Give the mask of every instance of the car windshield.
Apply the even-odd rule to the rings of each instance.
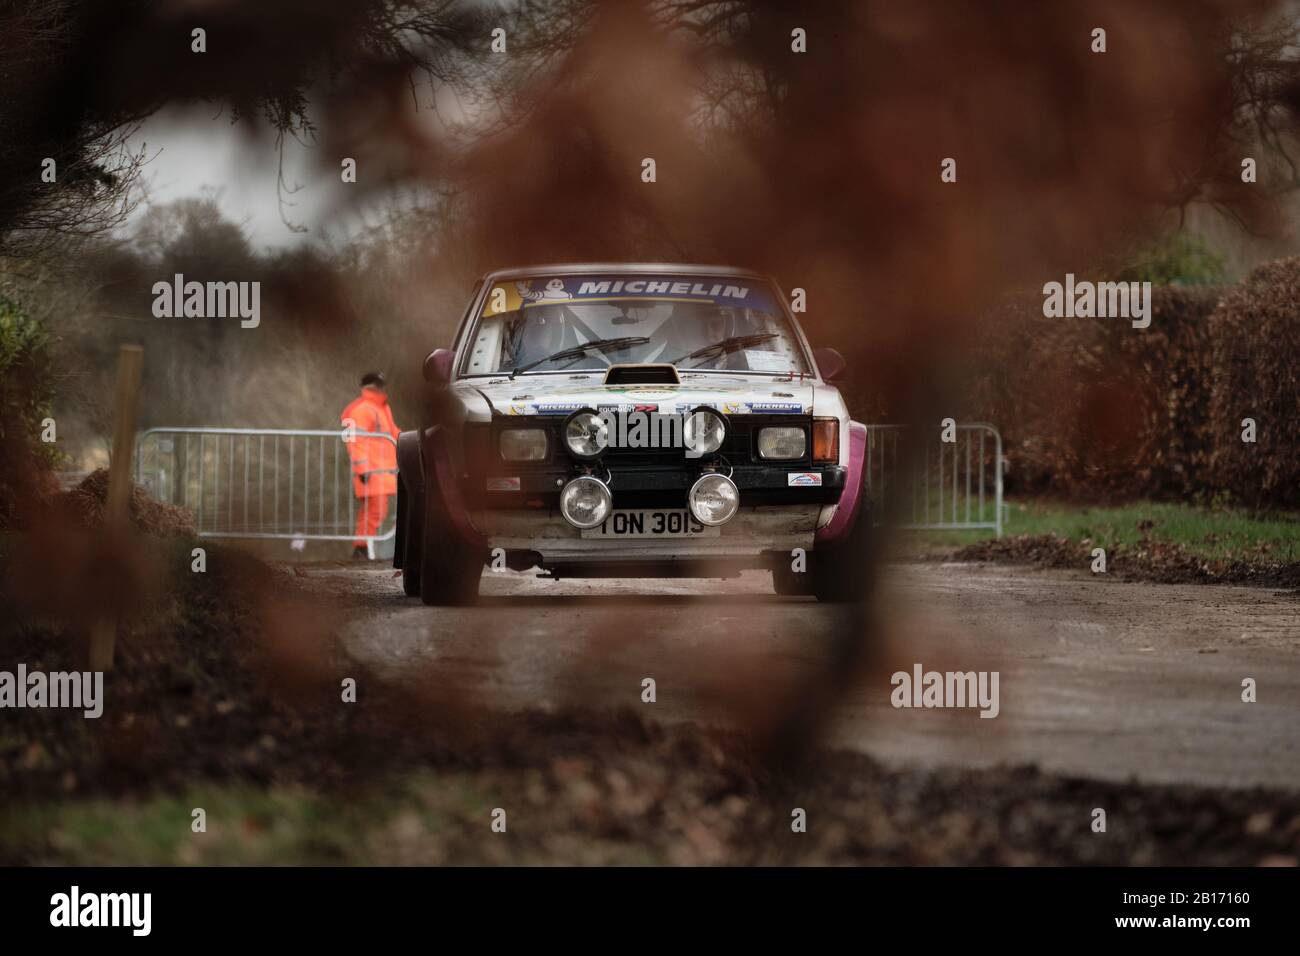
[[[680,370],[718,370],[772,374],[804,373],[808,371],[798,339],[767,283],[754,277],[657,274],[594,275],[585,274],[502,281],[489,286],[474,329],[462,374],[540,373],[562,371],[602,371],[613,363],[675,363]]]

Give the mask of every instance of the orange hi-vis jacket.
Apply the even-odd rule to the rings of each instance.
[[[362,498],[380,495],[394,495],[397,490],[397,465],[395,445],[383,438],[363,436],[363,432],[385,433],[397,438],[399,433],[391,412],[386,394],[368,386],[343,411],[340,416],[344,429],[353,424],[357,433],[353,441],[345,443],[351,460],[354,494]]]

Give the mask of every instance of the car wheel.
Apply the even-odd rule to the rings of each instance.
[[[419,594],[424,604],[431,606],[467,606],[476,603],[483,566],[481,556],[471,553],[470,549],[452,546],[456,537],[437,488],[435,474],[431,472],[427,475],[422,504],[421,536],[422,540],[419,573]]]
[[[401,549],[402,562],[401,566],[403,590],[408,597],[419,597],[421,592],[421,567],[423,527],[420,496],[408,493],[405,482],[399,480],[397,512],[398,532],[397,546]]]
[[[791,569],[789,561],[783,558],[773,565],[772,569],[773,585],[775,593],[782,596],[799,596],[812,594],[810,575],[807,571],[801,572],[796,572]]]
[[[809,574],[812,592],[820,602],[839,603],[865,599],[869,591],[869,580],[871,569],[872,511],[870,499],[866,497],[864,489],[853,528],[846,539],[835,547],[810,553]]]

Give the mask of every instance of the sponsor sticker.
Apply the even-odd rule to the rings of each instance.
[[[531,278],[497,283],[488,293],[482,315],[488,316],[535,306],[562,303],[635,299],[708,302],[718,305],[750,308],[773,314],[778,310],[766,284],[746,276],[679,275],[670,273],[654,275],[638,274],[579,274]]]
[[[755,414],[801,414],[804,410],[802,404],[798,403],[778,402],[751,402],[750,407],[751,412]]]
[[[486,479],[486,490],[490,492],[515,492],[519,491],[521,486],[519,477],[490,477]]]
[[[787,485],[790,487],[813,487],[822,485],[822,474],[815,472],[793,472],[787,474]]]
[[[774,373],[790,371],[793,364],[790,356],[784,353],[773,351],[750,349],[742,352],[749,370]]]

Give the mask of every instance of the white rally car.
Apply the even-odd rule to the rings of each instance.
[[[837,351],[811,349],[780,288],[758,273],[726,268],[659,264],[551,265],[493,272],[479,282],[451,349],[437,349],[424,360],[433,413],[430,424],[400,436],[395,566],[402,569],[406,593],[437,605],[472,603],[484,568],[539,569],[553,577],[648,576],[725,577],[747,568],[770,568],[778,594],[812,594],[822,600],[848,600],[861,595],[871,517],[863,467],[867,430],[851,420],[834,381],[846,365]]]

